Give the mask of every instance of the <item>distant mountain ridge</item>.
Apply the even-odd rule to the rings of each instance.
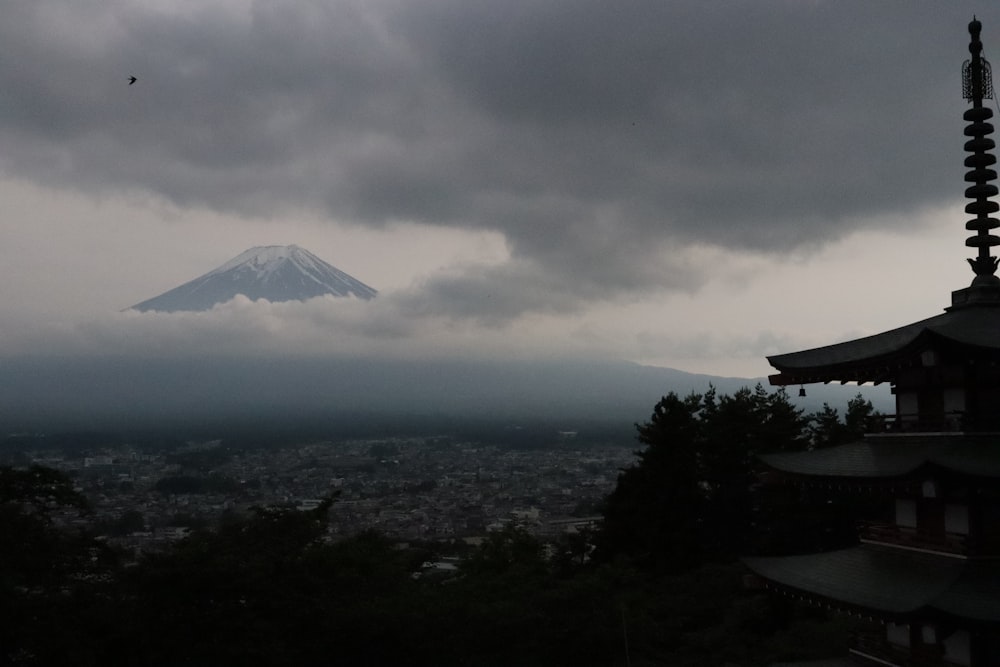
[[[298,246],[283,246],[264,246],[251,248],[212,271],[159,295],[129,307],[134,310],[168,312],[209,310],[217,304],[226,302],[241,294],[252,300],[265,299],[272,302],[301,301],[319,296],[352,297],[368,300],[378,295],[376,290]]]
[[[766,378],[725,378],[609,360],[402,360],[386,358],[80,358],[0,358],[0,433],[71,428],[121,428],[151,423],[301,423],[338,418],[348,413],[374,415],[387,424],[419,416],[503,419],[513,422],[534,419],[558,420],[570,431],[581,420],[617,420],[631,437],[633,424],[648,419],[658,399],[668,393],[702,393],[714,386],[720,394],[730,394],[760,382],[770,391]],[[874,401],[876,408],[889,414],[895,410],[888,386],[811,385],[805,398],[791,391],[793,405],[812,413],[827,403],[843,412],[848,400],[859,393]]]

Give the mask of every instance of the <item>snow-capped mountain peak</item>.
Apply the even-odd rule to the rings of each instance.
[[[212,275],[226,272],[244,265],[250,268],[258,268],[263,271],[274,270],[278,263],[287,260],[294,261],[297,257],[310,258],[315,258],[308,252],[295,245],[286,246],[261,246],[251,248],[205,275]]]
[[[353,297],[367,300],[376,296],[377,291],[297,245],[254,247],[202,276],[158,296],[130,307],[142,311],[154,310],[167,312],[208,310],[241,294],[252,300],[265,299],[272,302],[308,299],[327,294],[338,297]]]

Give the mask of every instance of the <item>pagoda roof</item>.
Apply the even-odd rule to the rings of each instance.
[[[992,109],[983,102],[994,97],[991,66],[982,56],[981,23],[974,19],[969,25],[970,40],[969,49],[970,57],[962,67],[963,97],[973,105],[962,114],[967,123],[963,134],[968,138],[964,145],[967,184],[965,212],[976,216],[966,222],[965,230],[976,233],[966,238],[965,246],[977,249],[977,257],[967,259],[975,277],[969,286],[953,292],[951,305],[943,314],[875,335],[824,347],[768,357],[769,362],[780,372],[769,377],[772,384],[782,385],[837,381],[876,382],[894,381],[902,370],[936,360],[920,357],[928,350],[959,351],[962,357],[1000,361],[1000,276],[996,276],[1000,259],[990,254],[1000,243],[1000,236],[990,233],[1000,227],[1000,220],[990,216],[1000,211],[1000,204],[990,200],[1000,192],[995,184],[997,173],[992,167],[998,162],[992,152],[996,145],[993,139]]]
[[[961,618],[994,623],[1000,621],[1000,562],[970,560],[912,552],[896,548],[873,545],[862,545],[848,549],[816,554],[780,557],[745,558],[746,565],[760,577],[783,586],[847,606],[880,612],[893,616],[906,616],[918,613],[937,612]]]
[[[989,302],[953,308],[939,315],[878,334],[836,344],[791,353],[769,356],[768,361],[779,373],[769,377],[771,384],[782,385],[837,381],[877,382],[890,381],[899,368],[910,366],[924,350],[952,345],[990,355],[1000,355],[1000,304]]]
[[[858,663],[846,657],[842,658],[833,658],[793,662],[789,662],[771,663],[769,667],[858,667]]]
[[[911,475],[929,465],[968,475],[991,478],[1000,478],[1000,435],[931,434],[927,435],[872,436],[860,441],[833,447],[799,452],[776,453],[758,456],[760,460],[773,469],[792,474],[821,477],[880,478],[897,478]]]

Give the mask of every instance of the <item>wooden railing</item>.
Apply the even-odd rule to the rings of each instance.
[[[951,411],[931,416],[923,415],[917,413],[905,413],[881,415],[868,421],[867,430],[873,433],[967,432],[991,432],[1000,431],[1000,417],[983,415],[977,416],[971,415],[963,411]]]
[[[877,635],[870,633],[855,633],[851,634],[850,649],[855,658],[861,660],[861,664],[882,665],[893,665],[901,667],[908,666],[908,649],[901,647],[895,647],[887,641],[883,635]]]
[[[890,665],[898,667],[961,667],[956,663],[945,658],[941,647],[930,645],[920,645],[914,648],[894,645],[888,642],[885,636],[880,634],[858,632],[851,635],[851,652],[855,659],[862,665]]]
[[[921,415],[917,413],[905,413],[882,415],[880,419],[871,420],[871,425],[873,432],[892,433],[941,432],[957,432],[972,428],[967,415],[960,411],[953,411],[931,417]]]
[[[858,525],[858,536],[863,540],[941,553],[958,555],[976,559],[1000,559],[1000,534],[994,532],[971,535],[949,532],[934,534],[909,527],[873,522],[864,522]]]
[[[945,533],[941,535],[933,535],[913,528],[883,523],[863,523],[860,527],[860,537],[863,539],[917,549],[960,555],[968,555],[970,550],[969,539],[967,535],[952,533]]]

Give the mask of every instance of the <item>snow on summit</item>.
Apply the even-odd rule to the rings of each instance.
[[[148,300],[131,306],[133,310],[170,312],[208,310],[241,294],[252,300],[263,299],[273,302],[303,300],[327,294],[338,297],[354,297],[367,300],[377,295],[376,290],[322,260],[306,250],[295,245],[254,247],[204,275]]]

